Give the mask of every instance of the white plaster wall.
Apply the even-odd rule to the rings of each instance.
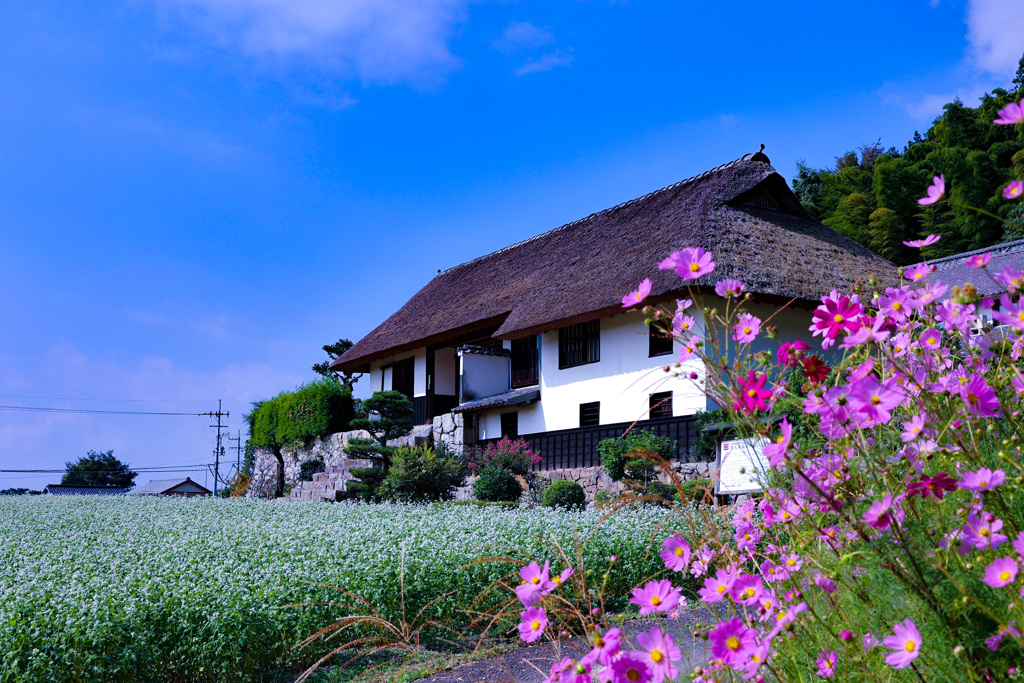
[[[376,361],[371,361],[369,372],[371,392],[392,390],[392,376],[391,369],[386,367],[396,362],[410,358],[414,358],[414,396],[426,396],[426,347],[414,351],[387,357]]]
[[[443,348],[435,351],[435,394],[453,396],[457,395],[458,361],[454,348]]]

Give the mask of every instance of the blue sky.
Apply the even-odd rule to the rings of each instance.
[[[344,337],[358,339],[393,312],[437,271],[766,147],[776,169],[791,178],[797,158],[824,167],[846,150],[876,140],[900,147],[955,95],[972,104],[985,90],[1008,85],[1024,46],[1024,23],[1005,20],[1024,6],[1020,0],[734,3],[664,1],[272,0],[10,0],[0,5],[0,320],[0,405],[184,412],[213,411],[221,398],[234,434],[249,403],[310,379],[322,345]],[[57,469],[91,449],[107,450],[138,467],[212,461],[208,418],[53,414],[0,410],[0,469]],[[0,474],[0,486],[44,486],[60,477]]]

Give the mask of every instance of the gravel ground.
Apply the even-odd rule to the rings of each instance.
[[[451,671],[420,679],[419,683],[540,683],[548,674],[552,663],[566,656],[578,658],[590,650],[585,640],[578,639],[525,647],[495,658],[465,665]],[[681,614],[678,618],[653,620],[641,619],[628,621],[620,627],[630,637],[655,625],[660,626],[665,633],[672,635],[674,642],[682,649],[683,661],[679,663],[681,671],[688,671],[693,667],[708,660],[708,646],[706,641],[693,638],[694,626],[700,623],[708,623],[712,616],[705,608],[695,608]],[[629,649],[638,648],[631,637]]]

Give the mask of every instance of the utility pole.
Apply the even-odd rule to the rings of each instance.
[[[236,474],[241,474],[241,453],[242,447],[241,443],[240,430],[238,432],[238,436],[234,437],[228,435],[227,439],[230,441],[234,441],[236,445],[236,469],[235,467]]]
[[[214,448],[215,463],[214,466],[214,494],[216,497],[218,490],[218,484],[220,480],[219,471],[219,467],[220,459],[223,454],[224,449],[222,445],[222,430],[227,429],[227,425],[222,425],[221,418],[231,415],[229,412],[222,412],[222,400],[218,400],[218,410],[214,412],[201,413],[201,415],[205,415],[217,418],[217,425],[210,425],[211,428],[216,428],[217,432],[216,439],[216,444]]]

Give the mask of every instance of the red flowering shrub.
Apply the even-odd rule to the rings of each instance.
[[[477,474],[484,469],[493,467],[506,470],[516,475],[526,477],[532,465],[541,462],[541,457],[531,451],[529,445],[525,440],[520,438],[511,441],[507,436],[495,443],[489,443],[482,449],[478,447],[471,449],[467,455],[467,464],[471,471]]]

